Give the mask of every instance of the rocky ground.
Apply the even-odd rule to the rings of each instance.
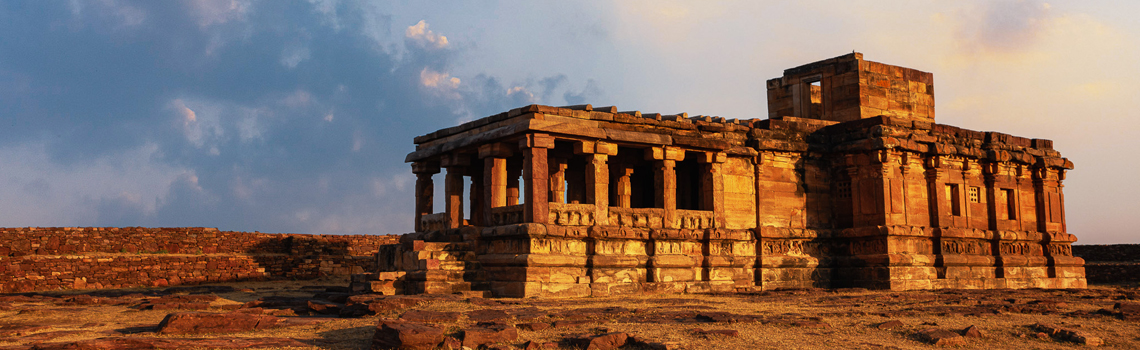
[[[1132,286],[1095,286],[1085,290],[952,290],[902,292],[857,290],[792,290],[726,295],[642,295],[601,298],[561,299],[490,299],[460,296],[409,296],[349,295],[345,281],[302,282],[266,282],[166,288],[0,295],[0,349],[376,349],[401,346],[408,348],[587,349],[747,349],[763,348],[842,349],[917,349],[947,346],[964,348],[1049,349],[1095,346],[1106,348],[1140,348],[1140,289]]]

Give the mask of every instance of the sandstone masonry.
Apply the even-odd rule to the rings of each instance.
[[[307,279],[328,275],[346,275],[376,270],[374,255],[382,246],[396,242],[397,236],[276,234],[224,231],[211,228],[58,228],[0,228],[0,293],[25,292],[65,289],[93,289],[175,285],[230,281],[287,278]]]
[[[718,117],[620,112],[614,107],[531,105],[414,138],[417,149],[406,157],[416,175],[416,233],[402,236],[400,244],[380,249],[377,265],[382,273],[356,277],[356,289],[394,293],[448,293],[472,290],[499,296],[581,296],[647,292],[690,293],[804,287],[858,287],[900,290],[942,288],[1085,288],[1083,260],[1072,256],[1070,244],[1077,239],[1066,232],[1062,181],[1073,163],[1060,156],[1049,140],[1024,138],[996,132],[979,132],[934,123],[933,74],[864,60],[862,54],[854,53],[786,70],[782,77],[768,80],[768,119],[726,119]],[[433,195],[443,190],[443,212],[433,212]]]

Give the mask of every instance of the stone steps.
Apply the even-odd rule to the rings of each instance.
[[[487,276],[470,244],[462,241],[461,237],[452,235],[446,238],[448,242],[413,241],[409,251],[407,246],[400,247],[399,252],[403,258],[405,271],[353,275],[352,288],[353,292],[391,294],[454,294],[458,293],[480,296],[489,295],[490,286]]]

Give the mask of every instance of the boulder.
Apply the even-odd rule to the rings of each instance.
[[[625,345],[629,337],[628,333],[617,332],[614,332],[591,336],[572,336],[568,340],[568,342],[582,349],[589,350],[608,350],[617,349]]]
[[[875,326],[876,328],[881,329],[890,329],[903,326],[904,325],[901,321],[895,320],[890,320],[892,321],[887,321],[879,324]]]
[[[388,320],[381,320],[376,329],[373,338],[372,345],[372,349],[376,350],[381,349],[431,349],[443,342],[445,337],[444,333],[441,329],[423,324]]]
[[[1099,346],[1104,344],[1103,339],[1091,335],[1084,332],[1061,328],[1050,325],[1038,323],[1031,326],[1031,328],[1037,330],[1040,338],[1040,333],[1055,339],[1067,341],[1090,346]]]
[[[513,341],[518,338],[518,333],[516,327],[500,324],[495,324],[491,325],[479,326],[468,328],[463,330],[463,347],[477,348],[481,345]]]
[[[924,341],[937,346],[957,346],[966,344],[965,338],[958,333],[942,329],[926,329],[918,333],[919,338]]]
[[[551,323],[541,322],[534,322],[530,323],[522,323],[514,325],[519,329],[530,331],[539,331],[547,329],[551,327]]]
[[[962,335],[969,338],[982,338],[983,334],[979,328],[975,325],[971,325],[962,331]]]

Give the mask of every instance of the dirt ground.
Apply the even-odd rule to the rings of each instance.
[[[116,344],[120,348],[146,347],[124,343],[130,339],[150,341],[150,348],[229,348],[370,349],[375,328],[381,319],[410,319],[426,315],[446,315],[432,324],[452,335],[485,319],[477,310],[503,310],[507,316],[493,321],[515,325],[551,324],[550,328],[520,326],[517,339],[497,344],[501,348],[521,348],[528,342],[557,344],[561,348],[575,348],[564,340],[572,335],[623,332],[680,349],[922,349],[938,347],[920,333],[937,328],[961,334],[968,326],[977,326],[983,337],[967,337],[958,348],[985,349],[1061,349],[1086,346],[1059,336],[1047,336],[1032,325],[1046,324],[1103,340],[1102,348],[1140,349],[1140,321],[1113,307],[1118,303],[1140,303],[1140,289],[1135,286],[1093,286],[1084,290],[948,290],[898,292],[855,289],[835,290],[790,290],[727,295],[639,295],[598,298],[556,299],[488,299],[457,296],[417,297],[411,302],[384,308],[350,307],[354,299],[346,299],[343,280],[241,282],[192,287],[0,295],[0,349],[102,348]],[[286,327],[231,333],[171,335],[157,333],[157,326],[169,314],[179,312],[235,312],[249,310],[302,321]],[[709,334],[697,331],[736,330]],[[362,309],[375,314],[359,316]],[[186,304],[160,304],[172,300]]]

